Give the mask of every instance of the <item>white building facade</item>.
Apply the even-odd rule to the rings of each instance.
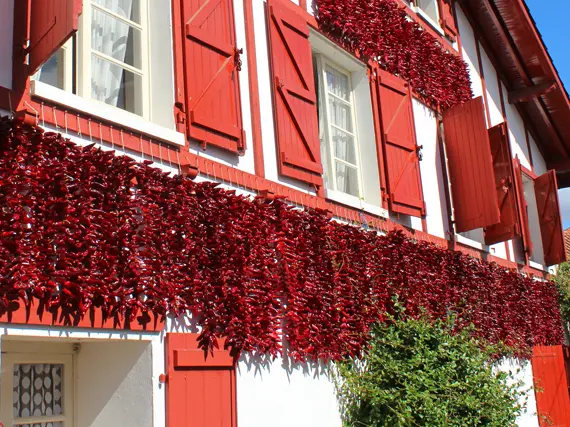
[[[390,108],[387,99],[404,80],[377,68],[384,86],[375,95],[370,63],[344,49],[319,29],[310,0],[57,0],[47,7],[41,0],[0,0],[0,101],[1,115],[22,115],[46,129],[56,131],[80,145],[95,144],[142,161],[149,160],[164,171],[196,175],[196,181],[217,181],[241,194],[283,194],[295,205],[328,209],[338,221],[378,224],[382,232],[401,227],[420,239],[545,278],[549,267],[563,261],[563,242],[558,201],[545,212],[535,182],[556,182],[556,170],[560,187],[570,185],[570,102],[522,1],[481,0],[464,2],[393,0],[446,49],[466,61],[474,97],[470,108],[480,108],[479,123],[471,117],[466,123],[484,126],[486,151],[473,151],[462,171],[478,170],[482,174],[475,186],[459,179],[458,164],[451,155],[453,115],[431,105],[406,86],[403,107],[396,107],[398,135],[412,145],[405,154],[405,165],[394,171],[387,120],[377,119]],[[223,351],[197,363],[196,332],[190,318],[169,318],[151,330],[94,327],[87,323],[74,327],[50,324],[52,319],[0,318],[1,367],[0,420],[5,426],[25,425],[61,427],[156,426],[342,426],[329,366],[316,363],[297,364],[282,358],[273,360],[242,353],[237,364]],[[505,199],[497,200],[497,182],[489,180],[478,156],[487,156],[489,171],[494,168],[486,130],[497,127],[508,160]],[[520,421],[520,426],[539,426],[535,395],[530,391],[527,413]],[[531,363],[522,366],[521,376],[529,387],[533,384]],[[510,212],[513,218],[495,233],[489,228]],[[198,384],[181,397],[180,380]],[[485,201],[498,220],[485,223]],[[294,87],[295,72],[304,79],[305,87]],[[518,28],[512,21],[513,16],[524,21]],[[288,54],[299,62],[283,61]]]

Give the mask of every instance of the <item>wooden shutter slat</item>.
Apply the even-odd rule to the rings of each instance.
[[[495,177],[488,133],[485,122],[482,98],[479,97],[447,110],[443,114],[443,121],[446,151],[448,159],[449,177],[452,194],[456,232],[462,232],[490,226],[500,222],[500,214],[495,185]]]
[[[391,212],[415,216],[425,216],[425,207],[421,179],[412,106],[412,95],[408,84],[402,79],[381,70],[376,70],[376,87],[378,100],[379,114],[377,126],[381,129],[382,140],[378,142],[383,153],[385,174],[389,205]]]
[[[541,427],[554,426],[570,426],[570,399],[569,397],[565,363],[562,346],[538,346],[533,348],[532,364],[532,368],[539,423]]]
[[[268,33],[273,91],[274,115],[278,156],[278,168],[281,175],[319,186],[323,184],[318,127],[318,119],[311,47],[309,41],[309,30],[306,20],[279,0],[268,0]]]
[[[507,131],[506,123],[502,123],[488,130],[495,177],[496,193],[500,211],[500,222],[485,228],[485,244],[490,245],[509,240],[520,234],[520,226],[518,220],[516,194],[508,136]]]
[[[531,237],[528,217],[527,202],[524,195],[524,188],[522,174],[523,174],[519,158],[515,158],[513,161],[513,168],[517,198],[517,203],[519,215],[519,220],[523,249],[530,258],[533,248]]]
[[[190,350],[185,349],[181,350],[174,350],[173,357],[174,355],[174,368],[196,368],[200,367],[233,368],[234,362],[228,351],[224,351],[214,350],[213,354],[206,353],[202,350]]]
[[[181,333],[167,333],[166,338],[166,362],[167,370],[166,393],[166,427],[237,427],[235,364],[228,351],[220,350],[214,350],[214,356],[208,353],[208,357],[204,359],[204,352],[198,348],[197,338],[199,334]]]
[[[245,135],[243,131],[238,70],[236,66],[237,47],[236,43],[233,0],[182,0],[182,18],[185,25],[184,58],[188,119],[187,126],[188,136],[200,143],[211,144],[232,152],[241,154],[245,148]]]
[[[545,264],[549,266],[558,264],[567,260],[566,259],[564,240],[558,195],[558,187],[555,171],[548,171],[547,173],[536,178],[534,182],[535,188],[535,195],[537,204],[544,254]]]
[[[29,45],[26,52],[29,54],[29,75],[33,75],[65,42],[75,34],[78,28],[78,18],[82,11],[82,2],[77,0],[50,0],[48,1],[37,1],[31,2],[30,21],[30,36]]]

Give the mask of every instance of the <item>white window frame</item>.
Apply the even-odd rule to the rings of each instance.
[[[69,40],[62,46],[63,72],[63,90],[71,94],[74,76],[76,75],[77,95],[90,101],[103,105],[116,111],[118,110],[146,120],[150,120],[150,59],[149,55],[150,47],[149,29],[150,25],[149,18],[149,0],[140,0],[140,24],[135,23],[98,4],[93,0],[83,0],[83,6],[82,13],[79,17],[79,28],[76,38],[77,48],[77,61],[76,68],[73,67],[73,38]],[[116,65],[129,72],[139,75],[141,79],[140,95],[141,113],[137,114],[105,103],[91,97],[91,57],[92,53],[103,59]],[[93,50],[91,44],[91,24],[93,9],[101,11],[138,30],[141,36],[141,69],[126,64],[100,52]]]
[[[1,387],[0,392],[2,397],[0,405],[0,419],[6,427],[19,426],[27,424],[55,422],[62,422],[63,427],[73,427],[74,423],[74,373],[73,354],[67,353],[13,352],[2,353],[1,368]],[[64,369],[63,380],[63,415],[19,418],[15,418],[13,414],[13,389],[14,365],[18,364],[62,364]]]
[[[148,119],[150,116],[150,77],[149,46],[150,42],[149,37],[148,0],[140,0],[140,24],[135,23],[98,4],[93,0],[83,0],[83,10],[80,17],[78,45],[81,47],[78,50],[78,69],[77,78],[78,95],[109,106],[113,108],[121,109],[120,108],[111,106],[101,101],[91,98],[91,55],[94,54],[101,58],[141,77],[141,114],[138,116]],[[93,9],[103,12],[128,25],[135,28],[140,31],[141,39],[141,69],[126,64],[100,52],[93,50],[91,44],[91,26]]]
[[[321,131],[324,137],[319,139],[326,144],[325,151],[328,158],[328,162],[329,168],[325,168],[325,173],[329,173],[331,178],[325,180],[327,184],[327,190],[360,200],[362,200],[363,196],[362,169],[360,155],[361,152],[358,139],[358,120],[356,113],[354,94],[352,83],[351,73],[329,59],[321,53],[315,52],[314,54],[316,58],[320,101],[322,114],[319,119]],[[350,98],[349,102],[340,98],[335,97],[350,105],[350,109],[352,118],[352,133],[340,128],[340,130],[352,136],[354,140],[356,155],[356,162],[354,165],[341,159],[335,158],[331,138],[333,126],[330,119],[329,97],[334,95],[329,93],[326,83],[326,68],[327,66],[344,75],[348,78]],[[348,167],[356,168],[358,179],[358,195],[353,195],[342,191],[337,188],[336,162],[345,163]]]
[[[436,16],[435,19],[428,14],[419,4],[421,0],[414,0],[414,5],[412,8],[416,13],[430,25],[433,29],[437,31],[440,35],[445,36],[445,34],[439,22],[440,18],[440,14],[439,5],[437,0],[429,0],[434,3]]]

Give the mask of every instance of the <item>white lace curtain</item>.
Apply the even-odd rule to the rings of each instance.
[[[126,58],[129,41],[130,26],[112,16],[93,8],[92,12],[91,35],[91,45],[92,49],[106,54],[121,62],[126,62]],[[93,98],[111,105],[122,107],[119,103],[125,72],[124,68],[91,54],[91,94]],[[95,2],[125,18],[130,19],[134,0],[97,0]]]

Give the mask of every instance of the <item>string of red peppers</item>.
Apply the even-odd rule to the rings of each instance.
[[[148,322],[151,314],[160,316],[185,314],[188,310],[202,330],[202,345],[210,346],[214,337],[228,336],[227,344],[237,351],[241,350],[278,355],[282,350],[283,335],[288,343],[288,353],[297,360],[314,359],[334,360],[359,353],[366,344],[370,325],[393,311],[395,295],[412,316],[424,310],[436,319],[455,313],[458,327],[474,324],[479,335],[494,343],[503,342],[524,351],[537,344],[559,344],[563,339],[556,289],[551,282],[536,281],[512,271],[405,237],[401,232],[384,236],[330,220],[323,212],[294,210],[282,200],[250,199],[218,188],[212,183],[195,183],[188,178],[170,175],[132,159],[90,147],[82,148],[54,133],[4,118],[0,125],[0,316],[22,308],[55,315],[72,325],[96,308],[109,318]]]
[[[352,52],[358,52],[366,58],[375,59],[382,68],[407,80],[416,93],[422,97],[429,105],[438,106],[445,109],[466,101],[472,98],[471,84],[466,63],[458,56],[447,51],[437,39],[409,19],[404,8],[398,6],[396,0],[314,0],[315,16],[322,31]]]

